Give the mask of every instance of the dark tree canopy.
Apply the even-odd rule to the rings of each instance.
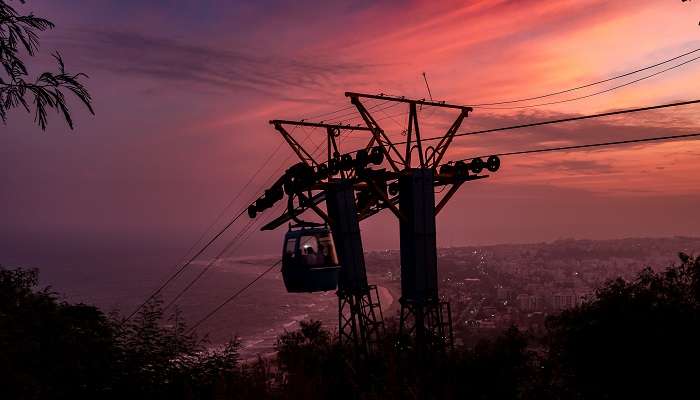
[[[87,76],[82,73],[68,73],[61,55],[57,51],[53,54],[58,66],[58,72],[43,72],[32,78],[24,58],[36,56],[39,46],[39,33],[53,28],[54,24],[49,20],[35,16],[31,13],[26,15],[20,13],[5,0],[0,0],[0,81],[0,119],[6,124],[9,110],[16,108],[21,108],[34,115],[35,122],[44,130],[47,125],[47,113],[51,108],[62,115],[69,127],[73,129],[73,120],[66,96],[72,93],[93,115],[92,98],[82,82]],[[26,0],[19,0],[21,4]]]
[[[561,391],[557,397],[590,399],[613,398],[683,398],[685,393],[696,391],[696,364],[700,356],[700,260],[681,254],[681,264],[658,273],[648,269],[643,270],[635,280],[629,282],[619,279],[611,282],[598,291],[596,300],[565,312],[549,320],[549,354],[557,385]]]
[[[72,304],[61,301],[48,289],[37,290],[38,274],[36,270],[0,268],[0,399],[160,399],[212,398],[223,393],[231,393],[244,377],[239,368],[238,341],[234,339],[220,351],[208,350],[202,341],[186,333],[186,327],[177,313],[171,320],[165,320],[159,301],[149,302],[134,319],[126,323],[114,317],[109,317],[95,307],[83,304]],[[220,379],[224,379],[227,385],[220,385]]]
[[[320,322],[302,322],[299,330],[283,333],[276,342],[277,357],[240,364],[237,340],[217,352],[207,348],[188,331],[177,314],[167,321],[157,300],[149,303],[129,322],[106,316],[95,307],[58,301],[49,290],[37,290],[37,271],[0,268],[0,379],[3,399],[84,398],[119,399],[139,398],[198,399],[405,399],[560,399],[695,398],[697,370],[694,366],[700,355],[700,260],[681,253],[681,263],[659,273],[646,268],[632,281],[614,280],[601,287],[595,299],[548,319],[546,335],[539,337],[529,336],[513,328],[471,347],[459,346],[449,351],[416,352],[410,341],[399,341],[398,326],[390,321],[375,351],[359,356],[351,346],[340,345],[336,334],[323,328]]]

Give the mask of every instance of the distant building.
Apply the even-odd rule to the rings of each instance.
[[[523,312],[533,312],[538,310],[542,308],[541,302],[537,296],[524,293],[520,293],[516,298],[516,304],[519,310]]]
[[[496,316],[497,312],[497,311],[496,307],[488,306],[489,307],[485,307],[482,309],[483,315],[487,318],[492,318]]]
[[[577,295],[575,290],[571,289],[567,289],[559,292],[555,292],[553,295],[553,299],[552,303],[555,310],[562,310],[575,307],[580,304],[579,296]]]
[[[513,292],[510,288],[502,286],[498,286],[497,289],[497,300],[505,301],[511,301],[513,298]]]

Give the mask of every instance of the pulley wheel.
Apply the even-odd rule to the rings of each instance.
[[[500,158],[495,155],[491,155],[487,160],[486,164],[486,168],[491,172],[497,172],[500,167]]]
[[[483,169],[484,167],[484,163],[482,159],[480,158],[476,158],[471,161],[470,166],[471,171],[476,174],[480,173]]]

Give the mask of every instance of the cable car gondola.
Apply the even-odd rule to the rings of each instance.
[[[338,261],[330,230],[326,227],[308,227],[300,226],[294,227],[290,225],[289,230],[286,234],[284,243],[282,273],[285,286],[288,292],[298,293],[303,292],[334,291],[337,287],[340,267]]]

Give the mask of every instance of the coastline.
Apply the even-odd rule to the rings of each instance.
[[[382,312],[384,319],[391,318],[398,314],[399,310],[399,302],[400,294],[393,288],[387,285],[377,285],[377,287],[381,304]]]

